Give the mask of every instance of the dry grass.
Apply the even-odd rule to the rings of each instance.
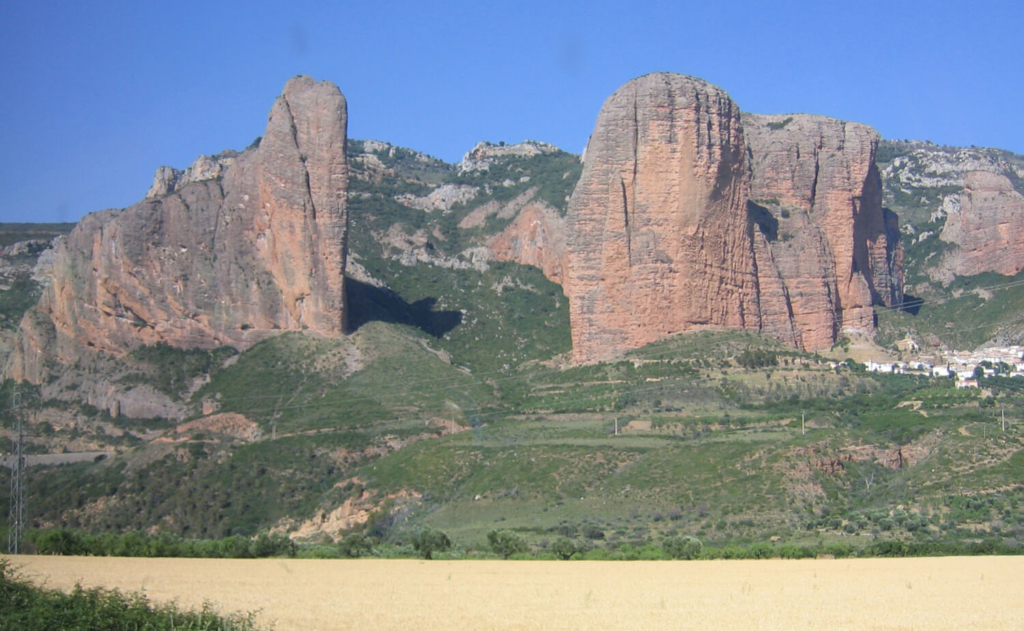
[[[151,598],[194,607],[209,599],[229,611],[261,609],[260,623],[279,629],[380,629],[471,628],[554,629],[601,628],[632,629],[668,628],[1019,629],[1024,627],[1024,557],[994,557],[779,561],[619,562],[382,561],[148,559],[22,556],[9,558],[32,580],[65,590],[76,584],[143,591]]]

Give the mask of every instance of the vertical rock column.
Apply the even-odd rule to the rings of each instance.
[[[336,334],[345,330],[347,309],[344,288],[344,273],[347,248],[347,184],[348,178],[346,148],[347,106],[344,96],[332,83],[317,83],[309,76],[298,76],[288,82],[272,108],[265,134],[260,145],[257,177],[262,208],[256,213],[257,246],[285,299],[285,305],[296,328],[303,327],[329,334]]]
[[[635,79],[616,91],[604,104],[587,148],[584,170],[570,202],[567,220],[567,269],[565,289],[569,298],[574,362],[585,363],[603,360],[675,333],[708,327],[759,329],[760,323],[756,281],[746,205],[748,188],[746,158],[739,110],[724,91],[697,78],[658,72]]]

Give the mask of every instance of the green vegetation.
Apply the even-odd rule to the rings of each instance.
[[[101,535],[153,528],[176,537],[202,539],[249,538],[288,519],[308,520],[348,502],[370,514],[336,539],[341,543],[298,552],[302,556],[412,555],[410,535],[425,527],[441,531],[466,549],[524,554],[519,539],[535,554],[557,557],[637,555],[687,556],[680,546],[696,537],[707,551],[750,546],[776,536],[780,544],[819,549],[847,537],[857,550],[886,540],[967,546],[995,536],[1011,547],[1024,533],[1016,484],[1024,488],[1024,466],[1016,455],[1024,445],[1018,428],[1024,413],[1024,389],[1006,385],[995,390],[1010,422],[1008,432],[997,431],[994,400],[978,392],[956,391],[948,380],[909,375],[878,375],[843,366],[836,368],[758,336],[739,332],[708,332],[671,338],[637,350],[620,362],[564,368],[531,361],[507,373],[476,374],[445,363],[430,347],[438,341],[404,326],[371,321],[341,342],[291,334],[265,341],[219,367],[193,400],[217,401],[221,411],[235,411],[258,423],[261,434],[251,443],[207,428],[180,435],[177,443],[141,445],[104,461],[33,470],[33,519]],[[980,521],[955,506],[961,488],[1002,502]]]
[[[50,240],[57,236],[70,233],[76,224],[72,223],[6,223],[0,222],[0,247],[11,245],[18,242],[29,240]]]
[[[414,533],[411,539],[412,546],[416,552],[426,560],[432,559],[434,553],[448,551],[451,547],[452,543],[448,536],[443,532],[429,527],[424,527]]]
[[[675,559],[691,559],[698,558],[701,554],[703,550],[703,545],[701,541],[695,537],[689,537],[671,536],[663,540],[662,547],[668,555]]]
[[[775,122],[768,122],[767,125],[771,130],[776,131],[784,129],[787,125],[793,121],[793,117],[787,117],[781,121]]]
[[[197,349],[179,349],[162,342],[155,345],[141,346],[128,354],[126,361],[133,363],[133,371],[121,379],[121,383],[147,384],[164,393],[176,398],[184,396],[196,378],[214,373],[219,370],[226,359],[238,354],[232,347],[220,347],[212,351]]]
[[[0,329],[7,328],[14,328],[19,324],[24,313],[37,302],[41,293],[41,287],[27,275],[18,275],[12,281],[8,289],[0,291]]]
[[[507,530],[494,530],[488,533],[487,538],[492,550],[504,559],[508,559],[513,554],[526,552],[529,548],[525,539],[517,533]]]
[[[137,531],[131,531],[120,534],[93,535],[85,532],[64,529],[31,531],[28,537],[37,555],[71,555],[137,557],[244,558],[296,557],[297,547],[289,538],[281,534],[262,532],[255,539],[236,535],[221,539],[199,540],[186,539],[167,533],[152,535]]]
[[[47,631],[55,629],[88,629],[97,631],[130,629],[175,630],[193,629],[207,631],[226,630],[236,631],[256,628],[254,613],[224,615],[215,611],[212,605],[207,604],[199,611],[182,610],[175,604],[160,605],[152,603],[141,593],[126,595],[114,590],[76,588],[69,594],[56,590],[37,587],[21,576],[8,560],[0,558],[0,630]]]

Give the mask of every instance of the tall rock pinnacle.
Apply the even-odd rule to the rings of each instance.
[[[176,186],[153,187],[150,197],[129,208],[94,213],[84,218],[57,250],[53,277],[38,305],[25,315],[6,375],[41,383],[54,370],[96,350],[120,355],[142,344],[165,342],[174,346],[210,348],[224,343],[242,349],[283,330],[309,330],[333,337],[344,332],[347,312],[344,284],[348,218],[347,206],[346,101],[335,85],[303,76],[291,79],[273,105],[263,140],[205,179],[195,178]]]
[[[902,302],[902,253],[895,215],[882,209],[881,182],[874,158],[880,135],[869,126],[815,115],[743,115],[743,126],[751,157],[751,216],[758,224],[754,239],[760,285],[764,332],[786,339],[795,326],[794,344],[812,351],[832,346],[841,328],[873,333],[874,329],[874,304],[894,305]],[[780,291],[768,291],[778,281]]]
[[[697,78],[657,72],[628,82],[605,102],[587,148],[583,173],[570,202],[567,220],[567,271],[564,289],[569,298],[574,360],[578,363],[599,361],[675,333],[707,327],[760,328],[757,288],[747,213],[748,180],[746,155],[739,109],[724,91]]]

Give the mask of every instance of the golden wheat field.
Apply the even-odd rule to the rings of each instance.
[[[634,562],[345,560],[233,560],[18,556],[7,557],[25,576],[41,584],[68,590],[76,584],[142,591],[153,600],[174,600],[185,606],[200,606],[205,599],[217,603],[222,611],[259,611],[259,624],[276,629],[569,629],[592,628],[637,629],[686,628],[813,629],[1024,629],[1024,557],[981,557],[902,559]]]

